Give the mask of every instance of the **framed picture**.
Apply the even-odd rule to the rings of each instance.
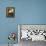
[[[6,10],[6,16],[9,17],[14,17],[15,15],[15,8],[13,7],[7,7]]]
[[[23,40],[24,41],[25,40],[38,41],[46,41],[46,24],[19,24],[18,27],[18,36],[19,40],[17,41],[21,42]]]

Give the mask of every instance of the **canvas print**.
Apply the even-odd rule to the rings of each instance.
[[[22,40],[26,40],[37,41],[46,41],[46,25],[28,25],[24,24],[26,25],[19,25],[20,29],[19,31],[20,31],[20,41]],[[19,32],[18,32],[18,33],[19,33]]]
[[[9,17],[14,17],[15,15],[15,8],[13,7],[7,7],[6,10],[6,16]]]
[[[46,25],[37,25],[25,24],[19,24],[18,27],[18,42],[20,43],[19,46],[34,46],[35,43],[36,45],[35,46],[38,44],[39,45],[43,44],[42,45],[44,44],[42,43],[46,43]]]

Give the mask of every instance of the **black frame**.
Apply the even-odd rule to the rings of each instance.
[[[6,10],[6,16],[9,17],[15,17],[15,9],[14,7],[7,7]],[[11,13],[9,13],[9,9],[10,10],[13,9],[14,11]]]

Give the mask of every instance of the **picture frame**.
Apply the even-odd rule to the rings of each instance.
[[[6,16],[9,17],[15,17],[15,7],[7,7],[6,10]]]

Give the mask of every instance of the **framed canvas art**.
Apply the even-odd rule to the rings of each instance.
[[[14,17],[15,15],[15,8],[13,7],[7,7],[6,10],[6,16],[9,17]]]

